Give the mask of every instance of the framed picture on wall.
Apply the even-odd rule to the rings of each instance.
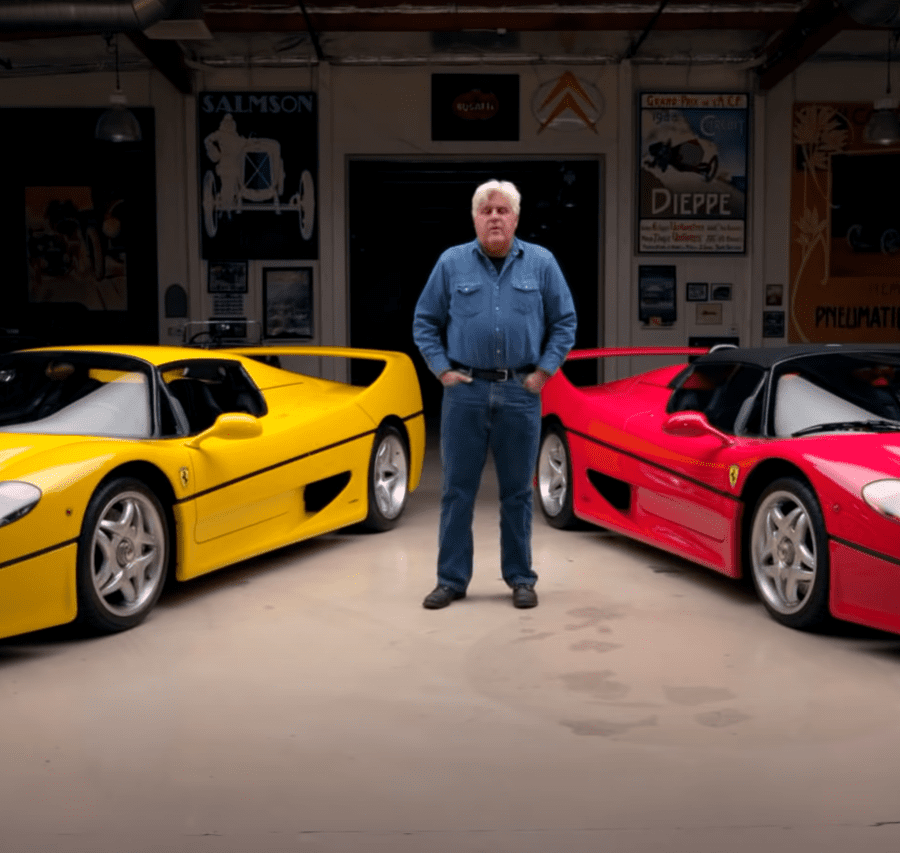
[[[700,302],[708,300],[708,283],[702,282],[688,282],[686,285],[686,297],[687,301]]]
[[[311,339],[314,335],[313,312],[313,271],[311,266],[283,266],[263,269],[264,337],[268,339]]]
[[[768,310],[763,312],[763,338],[781,338],[785,336],[785,315],[784,311],[772,311]]]
[[[718,325],[722,324],[723,310],[721,303],[706,303],[704,304],[699,304],[695,306],[695,321],[697,325]]]
[[[639,270],[638,288],[639,302],[639,319],[641,323],[653,327],[669,326],[675,322],[676,316],[676,267],[672,265],[640,265]]]
[[[209,293],[247,293],[248,289],[247,280],[247,261],[221,261],[219,262],[209,262],[208,267],[208,283],[207,288]]]
[[[125,200],[108,195],[98,198],[98,189],[89,185],[77,186],[28,186],[24,188],[25,204],[28,299],[30,303],[75,304],[90,311],[128,311],[127,253],[125,245],[120,239]]]

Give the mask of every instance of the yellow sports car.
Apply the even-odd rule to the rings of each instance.
[[[404,353],[324,347],[275,347],[215,350],[154,346],[75,347],[31,349],[0,355],[0,638],[77,620],[92,632],[114,632],[137,626],[151,611],[169,574],[183,581],[281,546],[356,523],[375,530],[388,530],[398,521],[421,476],[425,432],[420,387],[411,361]],[[312,373],[348,377],[347,382],[304,374],[310,359],[317,363]]]

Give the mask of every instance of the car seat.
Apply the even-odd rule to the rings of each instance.
[[[187,378],[178,378],[169,383],[167,387],[169,391],[180,404],[184,411],[192,434],[204,431],[209,428],[223,411],[221,407],[217,404],[206,384],[197,379]]]

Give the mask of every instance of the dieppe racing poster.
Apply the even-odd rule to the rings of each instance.
[[[640,93],[639,117],[638,252],[643,253],[745,253],[746,246],[748,119],[748,96],[743,93]]]

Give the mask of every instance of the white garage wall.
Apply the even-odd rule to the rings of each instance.
[[[796,100],[865,100],[881,97],[885,69],[876,63],[807,64],[771,91],[751,98],[750,213],[747,255],[735,257],[634,255],[635,95],[641,91],[753,91],[754,73],[750,68],[652,66],[626,63],[618,65],[353,66],[325,64],[306,68],[202,71],[197,74],[196,90],[313,90],[319,98],[320,152],[318,197],[321,239],[317,275],[315,343],[340,345],[348,342],[346,173],[350,157],[423,159],[583,156],[604,158],[603,262],[600,280],[603,342],[609,345],[678,345],[692,335],[738,334],[743,344],[780,343],[760,336],[765,283],[787,283],[789,243],[789,186],[791,105]],[[156,110],[160,312],[160,342],[177,342],[179,327],[163,317],[162,293],[173,282],[188,287],[192,319],[208,317],[205,267],[199,258],[196,115],[196,98],[183,96],[155,71],[122,74],[122,86],[132,106],[151,106]],[[430,74],[439,72],[480,73],[518,73],[521,81],[520,142],[466,143],[430,141]],[[569,70],[601,92],[605,107],[595,130],[539,130],[530,102],[536,88]],[[0,81],[0,106],[106,106],[114,81],[109,73]],[[646,330],[637,322],[637,268],[640,263],[674,263],[678,268],[679,320],[670,328]],[[684,302],[684,281],[731,282],[733,301],[725,304],[722,326],[695,326]],[[261,314],[260,264],[253,266],[248,306]],[[622,370],[643,368],[636,360]]]

